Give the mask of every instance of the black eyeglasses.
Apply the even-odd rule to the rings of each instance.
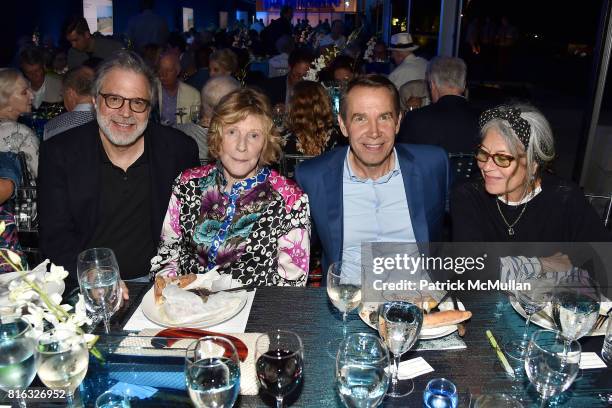
[[[145,99],[139,98],[125,98],[121,96],[113,94],[107,94],[99,93],[99,95],[103,97],[107,107],[113,109],[121,109],[126,101],[129,101],[129,106],[132,111],[136,113],[142,113],[146,111],[150,105],[150,101]]]
[[[493,161],[498,167],[505,168],[509,167],[516,158],[510,155],[502,154],[501,153],[491,154],[479,147],[474,155],[477,161],[485,163],[492,157]]]

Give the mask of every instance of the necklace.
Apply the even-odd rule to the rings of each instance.
[[[513,236],[515,233],[513,228],[518,222],[524,213],[526,209],[528,202],[523,203],[523,208],[518,216],[511,225],[510,223],[509,223],[503,214],[499,205],[499,201],[497,198],[495,199],[498,211],[507,227],[509,236]]]

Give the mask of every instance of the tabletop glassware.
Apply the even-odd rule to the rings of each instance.
[[[388,388],[389,376],[386,370],[390,361],[387,347],[376,335],[368,333],[356,333],[350,335],[343,340],[338,350],[336,361],[336,380],[340,398],[345,406],[349,408],[364,408],[377,407],[384,398]]]
[[[599,286],[593,279],[584,274],[573,274],[571,273],[559,281],[555,287],[553,292],[552,311],[552,316],[558,330],[568,342],[572,340],[578,340],[587,334],[592,330],[599,315],[601,299],[601,294]]]
[[[347,317],[349,313],[357,308],[361,301],[361,266],[359,262],[355,261],[338,261],[330,265],[327,276],[327,293],[329,298],[332,303],[342,314],[342,323],[343,337],[332,339],[328,342],[326,348],[329,356],[335,359],[340,342],[346,337],[347,327]]]
[[[581,355],[581,346],[577,341],[573,340],[568,344],[566,340],[558,331],[550,330],[539,330],[534,333],[528,345],[525,357],[525,369],[529,379],[541,397],[541,407],[546,407],[550,398],[561,393],[569,388],[578,374]]]
[[[507,394],[501,393],[495,394],[487,394],[478,396],[474,401],[473,408],[524,408],[521,402],[512,396]]]
[[[31,230],[36,228],[37,220],[37,191],[35,187],[23,187],[16,190],[15,205],[15,220],[18,230]]]
[[[421,308],[417,305],[422,303],[419,301],[413,303],[405,301],[392,301],[380,305],[378,311],[378,330],[381,337],[393,355],[393,372],[389,389],[387,395],[394,398],[404,396],[410,394],[414,388],[414,383],[412,379],[399,381],[399,366],[401,356],[411,348],[417,340],[421,330],[423,322],[423,313]]]
[[[227,338],[215,336],[205,336],[194,342],[187,348],[185,362],[185,377],[190,398],[196,407],[201,408],[209,407],[224,408],[232,407],[238,398],[240,387],[240,360],[235,345]]]
[[[521,354],[524,354],[529,341],[529,327],[532,316],[545,308],[550,303],[552,294],[551,295],[552,286],[551,282],[538,274],[532,267],[524,266],[518,271],[517,282],[523,284],[516,286],[522,288],[515,290],[514,295],[527,316],[523,333],[522,341],[519,345]]]
[[[37,345],[37,371],[39,379],[49,388],[55,390],[64,390],[66,393],[66,399],[69,407],[73,406],[74,393],[85,377],[88,369],[89,359],[89,352],[85,341],[82,335],[64,330],[55,330],[43,333],[39,338]]]
[[[200,122],[201,112],[201,107],[199,104],[195,104],[190,107],[190,121],[193,123],[197,124]]]
[[[294,332],[282,330],[277,330],[260,335],[256,342],[256,370],[257,376],[262,388],[276,398],[276,407],[280,408],[284,407],[284,397],[292,392],[299,386],[303,379],[303,346],[301,338]]]
[[[120,286],[120,278],[119,267],[114,252],[108,248],[91,248],[80,253],[77,259],[77,272],[80,289],[85,301],[86,308],[93,316],[95,323],[99,318],[103,319],[106,334],[110,333],[110,318],[117,311],[121,304],[122,294]]]
[[[7,392],[10,390],[21,390],[26,388],[30,385],[36,374],[36,356],[35,352],[36,346],[36,340],[34,339],[31,325],[24,319],[20,317],[3,317],[0,321],[0,389]],[[18,402],[20,407],[26,407],[25,399],[20,396]]]
[[[429,381],[426,386],[423,396],[424,407],[429,408],[456,408],[458,404],[458,395],[456,387],[450,380],[443,378],[436,378]]]
[[[130,408],[131,406],[130,402],[128,397],[124,394],[109,390],[97,397],[95,404],[95,408]]]

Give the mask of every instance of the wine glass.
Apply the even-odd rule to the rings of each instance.
[[[200,120],[200,116],[201,108],[199,104],[195,104],[190,107],[190,118],[191,122],[197,124]]]
[[[336,363],[336,378],[339,396],[346,407],[377,407],[384,398],[389,384],[389,376],[386,369],[389,365],[389,356],[387,347],[377,336],[367,333],[356,333],[348,336],[342,341],[337,354]]]
[[[94,248],[83,251],[79,255],[77,261],[77,271],[80,290],[84,297],[86,307],[89,312],[94,315],[94,320],[97,320],[98,316],[102,317],[106,334],[110,333],[110,319],[120,306],[122,297],[122,292],[120,288],[120,280],[119,269],[117,261],[113,251],[107,248]]]
[[[378,330],[381,337],[394,357],[394,365],[390,388],[387,395],[394,398],[404,396],[410,394],[414,388],[414,383],[411,378],[409,381],[400,381],[398,377],[399,373],[400,356],[410,349],[417,340],[421,330],[423,322],[423,313],[421,308],[417,305],[422,303],[419,301],[413,303],[405,301],[393,301],[387,302],[379,306],[378,315]]]
[[[534,333],[528,345],[525,355],[525,370],[530,381],[535,387],[541,398],[541,408],[546,407],[549,398],[568,389],[578,374],[581,354],[581,346],[577,341],[573,340],[567,343],[565,338],[557,331],[549,330],[540,330]]]
[[[520,348],[519,352],[524,355],[528,343],[529,337],[528,332],[530,323],[532,316],[545,308],[551,299],[551,282],[541,277],[531,268],[527,267],[522,267],[519,272],[517,278],[517,282],[523,285],[517,285],[518,289],[514,293],[517,300],[527,316],[522,338],[522,342],[518,344]]]
[[[73,401],[74,393],[81,383],[86,375],[88,369],[89,355],[87,345],[82,335],[64,330],[51,330],[53,331],[43,333],[38,340],[37,351],[37,372],[40,379],[48,388],[65,390],[67,402],[69,407],[73,407]]]
[[[185,362],[185,375],[190,398],[196,407],[209,407],[228,408],[233,406],[238,397],[240,388],[240,362],[235,345],[227,338],[215,336],[205,336],[194,342],[187,348]]]
[[[327,277],[327,293],[332,303],[342,314],[342,323],[343,335],[342,339],[332,339],[327,344],[327,350],[330,357],[335,358],[339,343],[346,337],[347,327],[346,321],[348,313],[357,308],[361,301],[361,267],[359,262],[349,261],[346,260],[333,263],[329,266]]]
[[[10,389],[24,389],[29,386],[36,374],[36,361],[35,353],[36,343],[31,326],[25,319],[18,317],[4,317],[0,322],[0,389],[7,391]],[[26,402],[20,395],[19,400],[19,407],[26,407]]]
[[[279,103],[279,104],[274,105],[273,110],[273,122],[276,128],[279,129],[283,129],[285,126],[285,116],[286,108],[284,104]]]
[[[276,400],[276,408],[282,408],[284,405],[283,400],[285,396],[294,391],[302,381],[303,375],[303,347],[301,338],[295,332],[280,330],[260,335],[256,342],[256,369],[257,377],[263,389],[274,396]]]
[[[553,291],[552,312],[552,316],[557,328],[568,342],[572,340],[578,340],[591,331],[599,315],[601,296],[599,285],[587,275],[571,274],[560,280]]]

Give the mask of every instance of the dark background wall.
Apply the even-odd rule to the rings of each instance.
[[[63,40],[62,27],[68,17],[75,15],[82,15],[82,0],[10,0],[3,3],[0,15],[0,66],[5,66],[11,63],[16,51],[18,39],[23,36],[30,36],[37,26],[43,39],[45,35],[51,35],[56,45]],[[154,9],[155,13],[166,18],[170,30],[182,30],[182,24],[181,7],[190,7],[194,9],[195,28],[200,31],[212,24],[218,25],[219,11],[229,11],[230,22],[234,18],[236,9],[247,10],[251,2],[240,0],[156,0]],[[139,0],[113,0],[114,26],[115,34],[125,33],[130,17],[139,13]],[[252,6],[253,12],[255,7],[253,2]]]

